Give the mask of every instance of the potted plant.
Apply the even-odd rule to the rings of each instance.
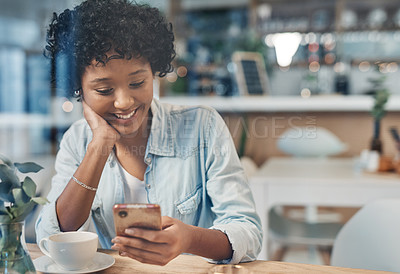
[[[385,76],[380,76],[380,77],[368,80],[372,83],[373,87],[372,93],[374,97],[374,105],[371,111],[371,115],[373,116],[374,120],[374,126],[373,137],[371,143],[371,151],[378,151],[381,155],[382,151],[382,145],[380,137],[381,120],[386,114],[385,106],[389,98],[390,94],[384,86]]]
[[[24,237],[24,221],[27,216],[34,208],[38,204],[44,204],[49,201],[45,198],[39,197],[35,197],[36,189],[36,184],[28,175],[21,181],[17,175],[17,171],[24,173],[37,172],[44,168],[34,162],[18,163],[13,163],[4,156],[0,155],[0,247],[0,273],[36,273],[33,263],[26,248]]]

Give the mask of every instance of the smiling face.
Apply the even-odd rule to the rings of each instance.
[[[150,64],[143,59],[133,58],[129,60],[125,59],[112,59],[107,62],[105,66],[101,65],[96,66],[97,62],[93,61],[86,69],[82,77],[82,85],[83,97],[86,103],[98,114],[102,117],[123,136],[136,134],[141,127],[146,125],[148,115],[153,96],[153,75]]]

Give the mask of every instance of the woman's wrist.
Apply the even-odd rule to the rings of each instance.
[[[215,260],[219,260],[228,259],[232,257],[233,250],[226,234],[221,231],[217,230],[198,227],[189,225],[188,241],[186,250],[184,252],[209,258]]]
[[[108,156],[111,152],[115,144],[115,142],[110,142],[106,140],[92,140],[89,144],[87,149],[87,153],[95,154],[97,157],[100,156]]]
[[[189,253],[194,254],[197,246],[198,241],[197,237],[199,236],[196,232],[196,227],[191,225],[187,225],[187,232],[185,236],[184,237],[186,240],[185,249],[184,247],[183,253]]]

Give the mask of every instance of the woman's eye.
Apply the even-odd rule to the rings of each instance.
[[[111,93],[113,89],[111,88],[107,89],[96,89],[97,92],[103,95],[105,95]]]
[[[143,81],[135,83],[131,83],[129,86],[133,88],[136,88],[141,86],[144,82],[144,79]]]

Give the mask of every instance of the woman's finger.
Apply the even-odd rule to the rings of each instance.
[[[116,139],[117,141],[120,137],[119,133],[102,117],[98,114],[84,101],[82,101],[83,106],[84,116],[90,127],[93,133],[95,139],[95,137],[97,137],[104,140],[109,140],[114,143]]]
[[[162,225],[162,229],[164,229],[173,225],[174,223],[174,219],[168,216],[162,216],[161,221]]]
[[[159,243],[149,242],[149,241],[138,238],[126,237],[122,237],[118,236],[112,240],[113,243],[117,245],[131,246],[137,249],[144,250],[156,253],[162,253],[165,248],[166,244],[164,243]]]
[[[159,265],[162,266],[167,264],[168,262],[169,261],[158,259],[160,260],[155,260],[150,258],[140,257],[136,255],[131,254],[126,252],[120,252],[120,255],[125,257],[129,257],[130,258],[138,261],[142,263],[155,265]]]
[[[168,243],[168,232],[162,231],[164,230],[159,231],[137,228],[129,228],[124,231],[127,235],[131,237],[140,238],[151,242],[160,243]]]
[[[84,116],[87,121],[93,130],[99,126],[99,118],[103,119],[96,113],[95,113],[93,109],[83,100],[82,103]]]
[[[93,115],[93,110],[88,106],[84,100],[82,102],[83,109],[83,113],[85,118],[89,124],[91,126],[92,126],[94,122]]]
[[[117,245],[112,246],[112,249],[117,250],[124,256],[127,256],[131,258],[139,261],[145,263],[160,265],[164,265],[168,263],[172,258],[171,258],[167,255],[153,252],[145,250],[138,249],[134,247],[117,244]]]

